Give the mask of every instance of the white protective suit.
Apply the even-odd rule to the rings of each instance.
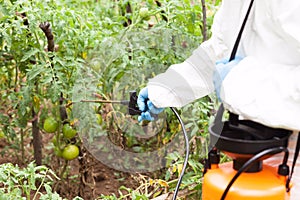
[[[238,53],[244,59],[231,70],[224,80],[221,95],[225,108],[245,119],[249,119],[273,127],[300,131],[300,0],[255,0],[242,37]],[[199,46],[188,59],[182,63],[173,65],[165,72],[149,80],[148,86],[149,98],[157,107],[181,107],[197,99],[214,92],[214,88],[212,79],[216,61],[229,57],[251,0],[223,0],[221,7],[215,16],[212,31],[212,38]]]

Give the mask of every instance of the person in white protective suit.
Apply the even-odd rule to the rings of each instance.
[[[221,60],[228,59],[250,3],[250,0],[223,0],[222,4],[215,16],[212,28],[212,37],[207,41],[201,44],[183,63],[171,65],[165,73],[160,74],[149,80],[147,87],[142,89],[138,96],[138,105],[143,112],[138,120],[151,119],[151,114],[160,112],[165,107],[181,107],[195,100],[205,96],[215,91],[223,103],[226,109],[238,115],[244,119],[248,119],[272,127],[300,131],[300,0],[255,0],[243,33],[237,54],[239,58],[229,62],[216,62]],[[220,73],[222,86],[220,88],[214,79],[214,73]]]
[[[214,18],[212,29],[212,37],[197,48],[190,57],[182,63],[170,66],[167,71],[149,80],[147,87],[142,89],[138,96],[138,105],[142,113],[138,120],[151,120],[151,113],[156,114],[162,111],[164,107],[180,107],[215,91],[226,109],[236,114],[241,118],[254,121],[270,127],[292,130],[297,134],[300,130],[300,0],[255,0],[244,30],[239,46],[236,59],[230,62],[224,62],[224,58],[228,60],[244,19],[251,0],[223,0],[220,8]],[[298,163],[295,173],[293,185],[291,192],[291,200],[299,199],[300,178],[300,163]],[[273,158],[276,165],[281,163],[281,159]],[[215,74],[219,74],[219,80],[217,79]],[[294,145],[293,139],[294,135],[290,139]],[[289,158],[294,157],[290,154]]]

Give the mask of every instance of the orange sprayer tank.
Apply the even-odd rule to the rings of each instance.
[[[258,172],[250,173],[242,173],[234,183],[231,187],[225,199],[228,200],[288,200],[290,195],[286,192],[285,181],[285,177],[277,174],[277,168],[267,165],[263,165],[262,170]],[[237,171],[233,169],[232,162],[228,162],[214,166],[205,173],[203,181],[202,194],[202,200],[220,200],[223,193],[226,187]]]
[[[228,121],[223,122],[222,119],[223,112],[220,106],[214,122],[209,128],[210,138],[210,145],[211,149],[209,153],[202,185],[202,200],[290,200],[287,190],[287,178],[289,174],[289,167],[287,163],[289,153],[287,149],[288,143],[288,139],[292,132],[287,130],[268,127],[252,121],[246,120],[239,120],[237,115],[230,113]],[[281,164],[277,166],[273,166],[263,163],[263,160],[284,151],[284,156]],[[219,163],[220,157],[220,151],[231,157],[233,161],[221,164]]]

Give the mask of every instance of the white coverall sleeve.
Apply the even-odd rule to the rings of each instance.
[[[149,80],[148,87],[149,98],[153,103],[157,107],[180,107],[185,105],[193,101],[198,98],[202,97],[211,93],[214,89],[213,84],[211,79],[214,67],[214,63],[200,46],[197,50],[194,51],[192,56],[184,62],[179,64],[171,65],[165,73],[160,74],[153,78]]]
[[[213,92],[214,88],[212,77],[215,69],[215,61],[224,57],[226,55],[227,57],[229,48],[227,43],[224,42],[224,31],[220,29],[224,27],[223,22],[227,20],[232,22],[232,18],[240,19],[236,16],[232,16],[231,10],[240,10],[235,8],[230,7],[229,3],[223,3],[214,18],[214,22],[212,28],[212,37],[207,41],[203,43],[193,52],[191,56],[182,63],[173,65],[171,65],[165,73],[160,74],[149,80],[148,87],[149,98],[156,107],[181,107],[197,99],[207,95]],[[229,30],[231,27],[228,27]]]
[[[264,39],[267,47],[264,53],[255,54],[258,48],[254,45],[253,50],[250,49],[250,55],[243,59],[236,67],[232,69],[223,82],[223,86],[221,92],[221,97],[226,108],[235,113],[240,115],[243,119],[249,119],[263,124],[269,126],[277,128],[283,128],[291,130],[300,130],[300,33],[300,11],[300,3],[297,3],[279,14],[274,13],[274,20],[271,22],[277,22],[270,27],[278,27],[269,34],[273,34],[269,36],[267,31],[258,34],[266,36]],[[272,41],[274,33],[279,37]]]

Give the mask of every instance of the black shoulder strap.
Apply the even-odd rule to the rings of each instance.
[[[291,181],[294,170],[294,168],[296,164],[297,159],[299,155],[300,145],[300,131],[298,134],[297,143],[295,149],[293,161],[291,171],[289,176],[286,182],[286,187],[288,193],[290,190],[290,181]]]
[[[248,8],[247,12],[241,27],[237,38],[234,45],[233,49],[231,53],[229,61],[231,61],[235,58],[238,47],[241,39],[242,35],[244,29],[249,15],[253,4],[254,0],[251,0],[250,4]]]
[[[235,59],[236,53],[241,39],[242,35],[243,32],[247,21],[250,14],[250,12],[254,2],[254,0],[251,0],[246,14],[241,27],[235,42],[230,56],[229,61],[231,61]],[[238,115],[234,114],[235,113],[230,113],[230,122],[235,125],[238,119]],[[220,113],[224,111],[223,105],[221,103],[222,109],[221,107]],[[222,118],[215,118],[215,122],[216,121]],[[219,114],[220,116],[222,115],[220,114]]]

